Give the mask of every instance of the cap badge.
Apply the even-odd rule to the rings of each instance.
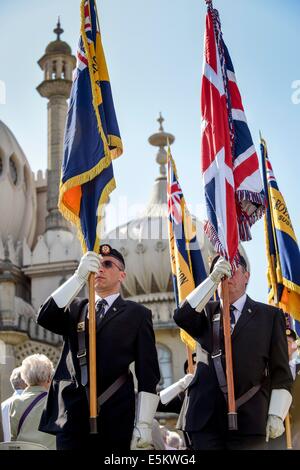
[[[110,246],[108,245],[103,245],[101,248],[101,254],[104,255],[109,255],[111,251]]]

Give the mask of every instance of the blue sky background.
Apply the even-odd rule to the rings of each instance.
[[[148,201],[158,169],[155,159],[156,150],[148,144],[147,138],[159,128],[156,119],[161,110],[165,119],[165,129],[175,135],[176,139],[172,149],[183,191],[193,213],[203,218],[203,192],[200,171],[200,94],[203,52],[203,39],[206,8],[203,0],[97,0],[104,46],[109,69],[114,99],[125,151],[123,156],[114,165],[118,189],[113,193],[112,203],[117,204],[120,196],[127,196],[129,204],[144,203]],[[293,81],[300,80],[299,57],[299,36],[300,2],[296,0],[215,0],[214,4],[220,13],[224,38],[232,58],[248,121],[257,150],[259,150],[258,132],[260,128],[269,146],[269,154],[279,186],[285,198],[298,238],[300,233],[299,208],[300,193],[299,184],[299,172],[300,104],[292,103]],[[36,62],[44,53],[46,47],[55,37],[53,31],[59,14],[65,32],[62,39],[68,42],[75,54],[79,35],[79,0],[53,0],[49,2],[34,0],[0,0],[1,21],[0,78],[6,85],[6,105],[0,105],[0,117],[13,131],[24,150],[33,170],[47,169],[47,101],[39,96],[35,89],[44,78]],[[259,300],[265,301],[267,291],[265,275],[266,267],[263,226],[260,220],[253,229],[253,241],[245,245],[252,266],[252,277],[248,293]],[[128,216],[120,211],[118,220],[108,221],[109,226],[126,221]]]

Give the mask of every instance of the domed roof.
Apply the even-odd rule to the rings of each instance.
[[[71,55],[72,53],[71,47],[65,42],[60,40],[57,40],[50,42],[46,49],[46,54],[62,54]]]
[[[153,294],[169,292],[173,292],[173,286],[170,259],[168,230],[167,207],[167,203],[161,200],[155,199],[158,194],[166,194],[166,178],[158,178],[155,184],[152,199],[144,215],[116,228],[107,234],[106,240],[123,254],[125,260],[127,276],[123,285],[123,292],[126,297],[147,294]],[[202,222],[196,221],[198,238],[202,252],[206,253],[205,260],[212,254],[212,249],[207,239],[204,235]]]
[[[4,242],[10,236],[14,242],[25,239],[30,247],[33,242],[36,225],[36,194],[33,175],[30,166],[26,157],[15,137],[9,128],[0,120],[0,218],[1,222],[0,227],[0,236]]]

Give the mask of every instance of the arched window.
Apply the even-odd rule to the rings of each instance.
[[[159,344],[156,345],[157,348],[158,358],[160,370],[161,378],[158,387],[158,391],[159,391],[167,387],[173,383],[172,362],[172,353],[166,346]]]
[[[17,185],[18,177],[17,167],[16,162],[15,162],[13,157],[10,157],[9,162],[10,175],[13,183],[15,185]]]
[[[25,164],[24,169],[24,178],[25,190],[28,191],[29,191],[30,187],[30,170]]]
[[[51,76],[52,74],[51,78],[53,79],[56,79],[57,77],[57,62],[55,59],[52,64],[52,73]]]

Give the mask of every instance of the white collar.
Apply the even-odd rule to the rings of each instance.
[[[113,294],[106,297],[103,299],[107,301],[108,307],[106,308],[110,308],[111,306],[118,297],[119,297],[120,293],[115,293],[117,294]],[[99,296],[96,293],[95,297],[95,301],[102,300],[103,298]]]
[[[242,313],[245,303],[246,303],[247,295],[245,292],[243,295],[232,304],[235,308],[237,310],[241,313]]]

